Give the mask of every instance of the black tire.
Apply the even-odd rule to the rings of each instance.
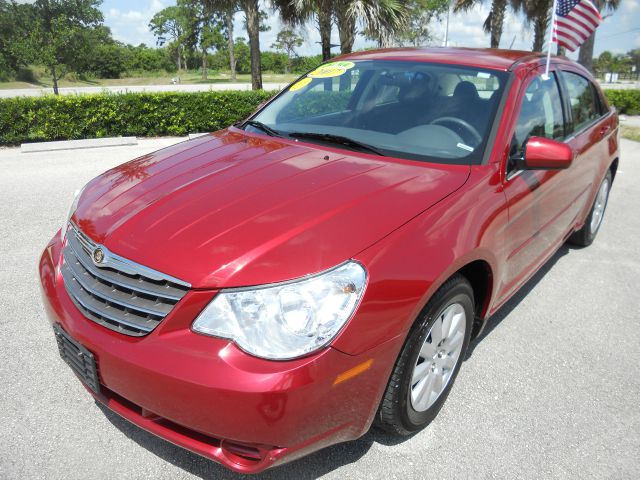
[[[588,216],[582,228],[573,233],[568,239],[569,243],[579,246],[585,247],[592,244],[602,224],[602,218],[600,220],[596,228],[592,230],[591,224],[595,208],[598,201],[598,193],[595,198]],[[606,212],[606,208],[608,201],[609,194],[612,183],[612,175],[610,170],[609,170],[600,184],[599,192],[605,182],[608,182],[608,188],[604,204],[604,211],[601,213],[603,218]]]
[[[447,281],[432,297],[414,324],[397,359],[381,402],[376,420],[377,426],[391,433],[401,435],[409,435],[425,427],[435,418],[445,401],[455,380],[468,348],[474,315],[474,305],[473,290],[467,278],[457,273]],[[416,411],[409,399],[413,373],[421,349],[435,322],[448,306],[455,303],[462,305],[466,318],[464,338],[461,351],[444,390],[431,406],[424,411]]]

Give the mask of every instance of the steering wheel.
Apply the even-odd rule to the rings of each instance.
[[[467,133],[477,142],[476,145],[480,144],[482,142],[482,138],[476,128],[466,121],[462,119],[455,117],[450,116],[446,116],[435,119],[429,123],[432,124],[437,125],[441,124],[452,123],[464,128],[465,132]]]

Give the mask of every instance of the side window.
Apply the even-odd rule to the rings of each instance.
[[[516,125],[511,154],[516,155],[522,155],[527,140],[533,136],[560,139],[564,137],[564,121],[561,100],[555,74],[552,74],[549,80],[543,80],[541,76],[536,76],[528,86],[522,101],[522,105]]]
[[[591,85],[593,90],[595,94],[596,103],[598,108],[597,109],[600,116],[606,115],[609,111],[609,108],[601,90],[592,83]]]
[[[399,87],[394,85],[383,85],[378,86],[375,97],[373,101],[373,105],[377,106],[398,101]]]
[[[596,101],[594,94],[594,89],[589,80],[577,74],[571,72],[563,71],[562,74],[567,90],[572,114],[573,126],[573,130],[577,132],[600,116],[599,111],[600,108]]]

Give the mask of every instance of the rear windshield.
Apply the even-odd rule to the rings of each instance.
[[[443,64],[418,62],[368,60],[364,61],[345,61],[328,63],[300,78],[252,119],[255,126],[245,125],[246,130],[261,132],[255,125],[257,121],[271,129],[273,134],[305,140],[304,134],[340,136],[370,146],[383,155],[441,163],[464,164],[476,164],[481,162],[488,137],[506,81],[506,72]],[[313,142],[324,142],[314,137]]]

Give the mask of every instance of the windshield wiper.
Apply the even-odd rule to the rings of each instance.
[[[344,136],[323,133],[303,132],[293,132],[288,134],[289,137],[298,138],[316,139],[338,144],[364,151],[368,151],[380,156],[387,156],[375,147]]]
[[[244,125],[249,125],[260,130],[264,131],[267,135],[271,136],[282,137],[283,135],[278,131],[259,121],[253,120],[249,120],[244,123]]]

